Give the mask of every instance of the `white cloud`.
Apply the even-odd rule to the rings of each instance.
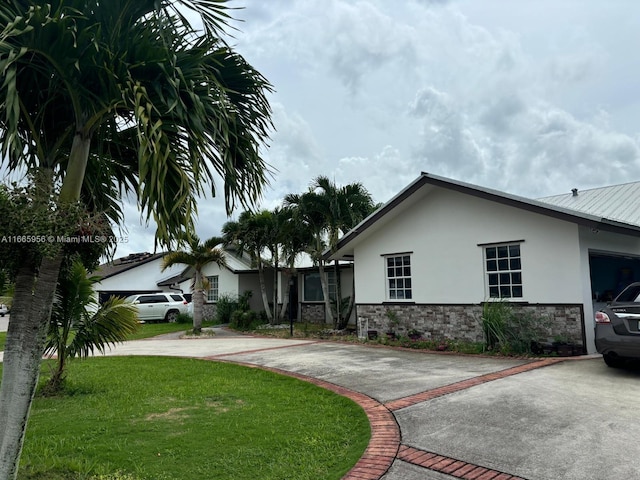
[[[277,170],[261,206],[268,209],[277,206],[284,195],[304,191],[314,177],[325,174],[341,185],[359,180],[379,201],[387,200],[424,171],[532,197],[640,179],[640,121],[637,117],[637,87],[640,73],[633,49],[640,39],[640,33],[631,20],[640,13],[640,4],[626,2],[623,8],[604,8],[598,1],[532,2],[448,0],[329,0],[249,2],[233,1],[246,9],[231,13],[245,20],[235,34],[236,49],[272,82],[277,92],[271,96],[276,129],[264,158]],[[226,221],[220,199],[202,201],[198,232],[204,238]]]

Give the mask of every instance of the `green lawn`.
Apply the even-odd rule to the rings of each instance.
[[[130,335],[127,339],[132,340],[148,338],[164,334],[176,332],[186,332],[192,328],[192,324],[168,323],[146,323],[144,324],[140,324],[138,331]],[[214,322],[203,322],[202,326],[205,327],[213,326]]]
[[[261,370],[229,364],[198,360],[155,357],[103,357],[69,363],[68,392],[64,396],[35,399],[27,432],[19,479],[55,480],[70,479],[101,480],[240,479],[339,479],[355,464],[368,444],[370,429],[364,410],[350,400],[305,382]]]
[[[182,331],[187,332],[190,328],[190,324],[168,323],[151,323],[149,324],[141,324],[139,330],[133,334],[129,336],[129,340],[142,339],[164,334]],[[0,332],[0,351],[3,351],[6,339],[6,332]],[[214,326],[214,322],[203,322],[203,327]]]

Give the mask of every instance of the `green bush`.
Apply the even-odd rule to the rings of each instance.
[[[486,301],[483,307],[482,325],[486,350],[497,351],[504,354],[527,354],[532,353],[532,345],[540,340],[539,329],[544,326],[544,321],[536,317],[530,312],[516,312],[512,304],[504,300]]]
[[[177,316],[176,321],[176,323],[183,324],[192,324],[193,322],[193,318],[192,316],[188,314],[181,313]]]
[[[251,330],[264,322],[260,319],[258,314],[256,312],[249,310],[247,311],[237,310],[232,313],[230,325],[233,328],[240,330]]]
[[[239,309],[238,297],[234,295],[230,294],[221,294],[218,298],[216,305],[216,316],[215,321],[220,324],[224,324],[231,323],[232,315],[235,311]]]

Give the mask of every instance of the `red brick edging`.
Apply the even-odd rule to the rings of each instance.
[[[308,382],[353,400],[363,408],[368,418],[371,429],[371,435],[369,443],[362,456],[349,472],[343,476],[341,480],[379,480],[388,470],[396,459],[400,446],[400,429],[393,414],[381,403],[366,395],[329,382],[304,375],[275,368],[240,362],[222,360],[216,356],[211,356],[203,359],[232,363],[273,372]]]
[[[445,395],[470,388],[485,383],[539,368],[564,361],[564,358],[546,358],[503,370],[475,377],[440,387],[435,388],[416,394],[401,398],[385,403],[385,406],[391,411],[395,411],[426,401]]]
[[[425,468],[443,473],[459,479],[470,480],[525,480],[524,478],[480,466],[412,447],[403,444],[398,451],[398,459]]]
[[[523,478],[402,444],[400,429],[393,412],[432,399],[506,377],[565,361],[568,358],[547,358],[472,378],[388,402],[383,404],[366,395],[329,382],[297,373],[254,364],[221,359],[235,354],[221,354],[203,358],[207,360],[234,363],[253,368],[257,368],[299,379],[321,387],[348,398],[359,404],[365,411],[371,427],[371,438],[363,455],[341,480],[378,480],[387,473],[396,458],[411,464],[446,474],[462,480],[527,480]],[[255,351],[278,349],[287,347],[273,347]]]

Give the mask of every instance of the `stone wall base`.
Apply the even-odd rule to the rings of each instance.
[[[301,316],[300,321],[303,322],[324,324],[326,320],[325,313],[325,307],[324,303],[301,303],[300,308]]]
[[[360,336],[365,337],[368,330],[376,330],[381,334],[392,330],[390,316],[399,320],[395,330],[398,334],[406,336],[408,331],[414,329],[421,332],[423,338],[438,340],[448,339],[475,342],[483,342],[482,320],[483,306],[477,305],[385,304],[357,304],[357,323]],[[532,317],[541,341],[552,342],[560,336],[570,342],[585,345],[583,305],[579,304],[520,304],[512,303],[512,307],[514,314]]]

